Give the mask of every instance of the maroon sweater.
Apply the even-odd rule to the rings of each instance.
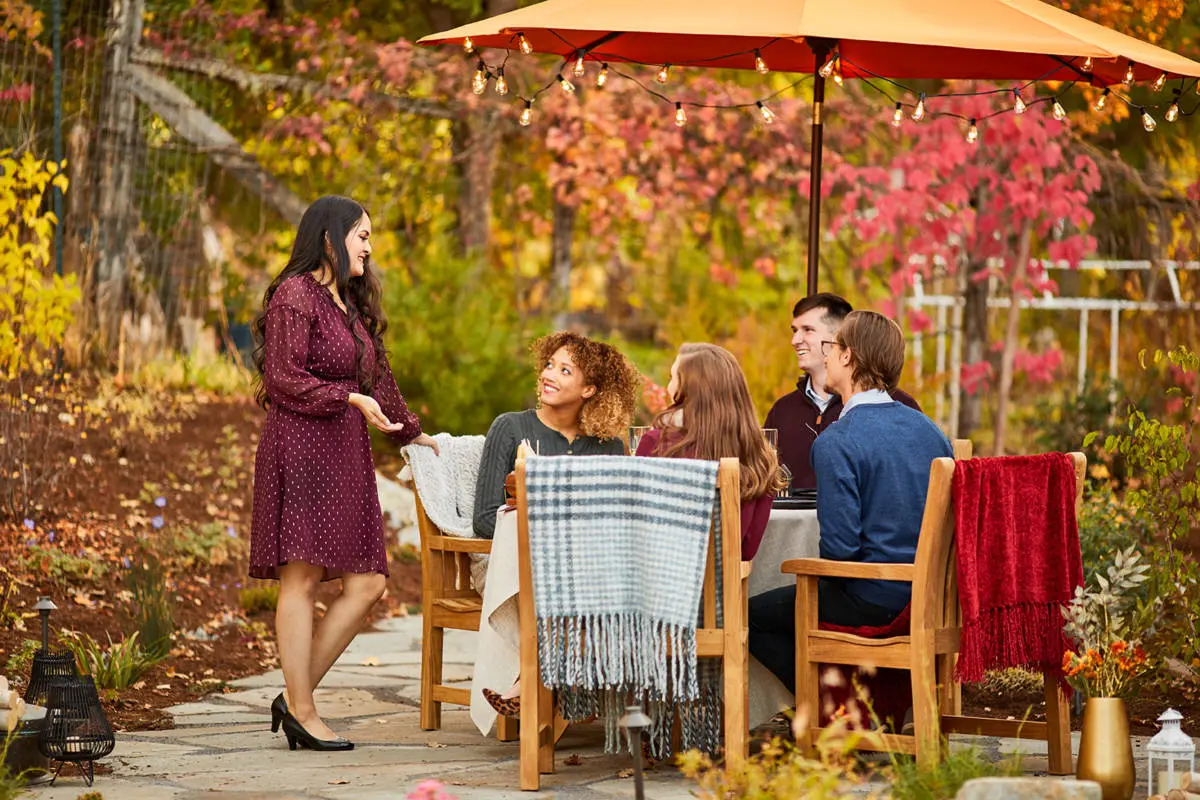
[[[769,493],[757,498],[744,500],[741,506],[741,556],[744,561],[752,560],[760,545],[771,511],[773,496]],[[640,456],[655,456],[661,436],[659,429],[651,429],[642,437],[635,455]]]
[[[803,375],[797,384],[798,389],[778,399],[767,415],[764,427],[777,429],[779,456],[782,463],[786,464],[792,475],[792,489],[812,489],[816,487],[816,477],[810,461],[811,446],[819,434],[840,417],[843,407],[841,398],[834,394],[823,414],[804,390],[808,377]],[[893,399],[920,412],[920,406],[914,398],[900,389],[895,389],[890,392]]]

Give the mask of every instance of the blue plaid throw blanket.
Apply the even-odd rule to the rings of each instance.
[[[647,701],[656,723],[675,706],[684,705],[685,729],[688,718],[706,727],[712,716],[686,712],[705,694],[698,679],[695,635],[711,526],[717,509],[716,463],[708,461],[617,456],[531,457],[526,462],[530,547],[542,679],[547,687],[559,690],[561,712],[568,720],[599,713],[607,717],[608,749],[617,750],[616,718],[628,700]],[[711,739],[694,731],[684,739],[698,742]]]

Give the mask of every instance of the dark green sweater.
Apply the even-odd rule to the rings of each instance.
[[[548,427],[537,418],[536,410],[532,410],[504,413],[495,419],[486,436],[477,479],[473,525],[476,536],[488,539],[493,538],[497,511],[505,503],[504,486],[506,477],[515,467],[516,451],[520,442],[527,439],[540,455],[621,455],[625,453],[624,442],[618,438],[602,440],[595,437],[580,435],[570,442],[560,433]]]

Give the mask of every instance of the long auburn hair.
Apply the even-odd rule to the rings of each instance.
[[[661,431],[657,455],[715,460],[725,457],[736,457],[740,463],[740,494],[743,499],[757,498],[776,491],[781,487],[777,455],[764,438],[744,374],[734,356],[724,348],[709,343],[685,343],[678,350],[677,389],[670,406],[655,417],[654,427]]]
[[[367,213],[361,204],[349,198],[328,194],[318,199],[308,207],[301,218],[290,258],[283,270],[275,277],[265,292],[261,310],[253,322],[256,402],[265,409],[269,405],[264,383],[266,316],[271,300],[279,286],[290,277],[321,271],[325,266],[331,267],[338,294],[347,307],[347,321],[355,343],[355,355],[358,368],[357,383],[361,394],[371,394],[377,376],[387,360],[382,338],[388,325],[381,309],[381,287],[368,255],[362,276],[352,277],[349,254],[345,242],[350,232]],[[361,320],[374,348],[374,363],[364,363],[366,344],[355,323]]]

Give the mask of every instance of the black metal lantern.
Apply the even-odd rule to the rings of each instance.
[[[45,719],[38,743],[40,752],[48,758],[59,762],[54,774],[56,779],[66,762],[78,763],[88,786],[92,785],[94,778],[94,761],[111,753],[115,745],[115,736],[102,708],[92,676],[83,676],[78,678],[53,680],[49,688]]]
[[[642,768],[643,730],[652,724],[651,718],[644,713],[641,705],[631,705],[626,707],[626,712],[619,720],[619,726],[627,731],[631,751],[634,763],[635,793],[636,800],[644,800],[644,792]]]
[[[50,612],[58,607],[47,597],[42,595],[34,607],[41,617],[42,641],[41,647],[33,656],[30,677],[25,699],[31,705],[46,706],[48,692],[51,682],[58,679],[77,677],[77,668],[74,655],[68,651],[52,652],[49,647],[48,623]]]

